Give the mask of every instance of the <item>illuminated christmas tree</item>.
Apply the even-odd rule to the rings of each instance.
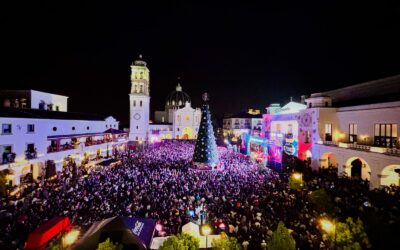
[[[202,113],[201,120],[196,143],[193,157],[193,161],[197,166],[202,167],[207,167],[205,166],[212,167],[218,165],[219,161],[219,157],[211,119],[211,114],[209,108],[208,102],[209,98],[207,93],[203,93],[203,100],[204,102],[201,109]]]

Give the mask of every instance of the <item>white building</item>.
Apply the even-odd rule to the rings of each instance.
[[[300,112],[306,109],[306,105],[298,102],[291,101],[282,107],[278,104],[272,104],[267,109],[267,114],[263,115],[264,122],[263,123],[263,130],[265,137],[269,139],[270,153],[276,155],[269,159],[277,162],[281,162],[281,154],[277,152],[284,151],[286,154],[295,156],[304,160],[307,157],[304,151],[309,143],[312,142],[308,139],[303,139],[301,135],[305,133],[300,129]]]
[[[400,119],[400,75],[383,79],[351,86],[321,93],[315,93],[305,100],[307,106],[292,102],[281,108],[277,105],[271,105],[264,117],[264,126],[263,131],[269,142],[269,159],[281,161],[281,152],[291,153],[295,151],[295,156],[303,160],[311,160],[311,165],[314,169],[332,167],[337,168],[339,175],[345,174],[350,177],[369,180],[372,188],[392,184],[399,185],[400,159],[399,129]],[[288,143],[290,147],[284,150]]]
[[[201,117],[201,109],[192,109],[189,95],[182,91],[182,87],[178,84],[175,90],[168,95],[165,106],[165,110],[155,112],[155,122],[150,121],[150,91],[149,70],[145,61],[137,60],[131,65],[131,82],[132,86],[130,96],[130,127],[129,140],[137,142],[153,142],[165,139],[196,139]]]
[[[360,178],[370,180],[371,187],[378,187],[382,185],[399,185],[400,157],[399,131],[400,117],[400,75],[383,79],[355,85],[322,93],[313,94],[306,100],[308,108],[303,112],[302,116],[310,117],[309,128],[312,133],[312,166],[316,168],[320,167],[325,168],[329,166],[337,167],[339,174],[346,174],[354,178]]]
[[[68,97],[66,96],[54,94],[33,90],[2,90],[0,93],[0,101],[4,107],[25,108],[45,110],[56,111],[61,111],[66,112],[68,108]]]
[[[239,138],[242,140],[246,140],[247,136],[251,135],[254,136],[260,136],[262,129],[262,115],[260,110],[249,109],[248,111],[235,114],[223,119],[223,131],[224,137],[232,138],[234,142],[239,140]]]
[[[118,130],[119,122],[112,117],[101,116],[71,112],[67,112],[67,105],[66,101],[68,97],[63,97],[57,102],[58,95],[35,91],[22,91],[20,92],[31,93],[30,107],[34,107],[42,100],[53,100],[50,102],[59,106],[65,112],[28,108],[21,108],[5,107],[1,108],[0,117],[1,132],[0,137],[0,171],[7,169],[14,174],[8,176],[14,185],[20,183],[22,177],[30,173],[34,179],[46,172],[47,174],[62,170],[63,165],[68,161],[73,161],[78,165],[107,155],[111,156],[115,149],[123,150],[127,141],[127,133]]]

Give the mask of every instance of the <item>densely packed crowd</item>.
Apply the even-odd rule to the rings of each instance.
[[[159,235],[170,235],[180,232],[182,225],[192,220],[205,220],[214,226],[214,233],[219,233],[221,222],[226,226],[226,230],[229,234],[238,238],[239,242],[248,244],[248,249],[261,249],[263,240],[267,241],[280,220],[292,231],[299,249],[325,249],[321,234],[318,230],[316,220],[320,215],[303,197],[303,193],[290,190],[287,181],[287,174],[262,168],[243,155],[225,150],[220,151],[220,158],[223,164],[223,171],[203,171],[192,169],[191,165],[194,143],[185,141],[171,141],[134,153],[124,153],[119,155],[120,165],[95,168],[88,173],[83,171],[77,175],[72,173],[72,168],[65,168],[56,180],[35,183],[32,192],[18,201],[2,201],[0,208],[3,212],[0,222],[0,249],[21,249],[29,232],[34,230],[37,226],[57,215],[64,215],[69,217],[74,225],[79,225],[85,231],[93,222],[116,215],[138,217],[155,218],[164,226]],[[359,185],[355,193],[352,186],[339,186],[338,179],[329,174],[314,173],[310,172],[305,179],[310,190],[325,187],[335,198],[339,214],[343,216],[358,216],[363,213],[368,213],[371,209],[384,213],[368,198],[369,190]],[[399,211],[394,208],[381,216],[394,220],[399,215]],[[397,191],[391,195],[400,197]]]

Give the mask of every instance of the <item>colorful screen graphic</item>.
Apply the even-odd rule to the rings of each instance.
[[[297,156],[298,154],[298,141],[293,138],[293,134],[286,134],[284,143],[283,150],[286,154],[293,156]]]
[[[249,136],[248,140],[247,153],[252,159],[255,159],[261,161],[267,161],[268,157],[268,140],[264,138],[262,138],[255,136]]]
[[[271,132],[270,135],[270,139],[268,145],[268,161],[270,162],[281,163],[282,159],[283,136],[283,135],[284,134],[280,133]]]

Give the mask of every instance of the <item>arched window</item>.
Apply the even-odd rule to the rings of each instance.
[[[142,107],[142,101],[140,101],[140,107]]]
[[[312,107],[312,103],[309,103],[308,107],[311,108]]]
[[[143,72],[140,72],[140,79],[143,79]]]
[[[143,93],[143,85],[140,85],[140,93]]]

